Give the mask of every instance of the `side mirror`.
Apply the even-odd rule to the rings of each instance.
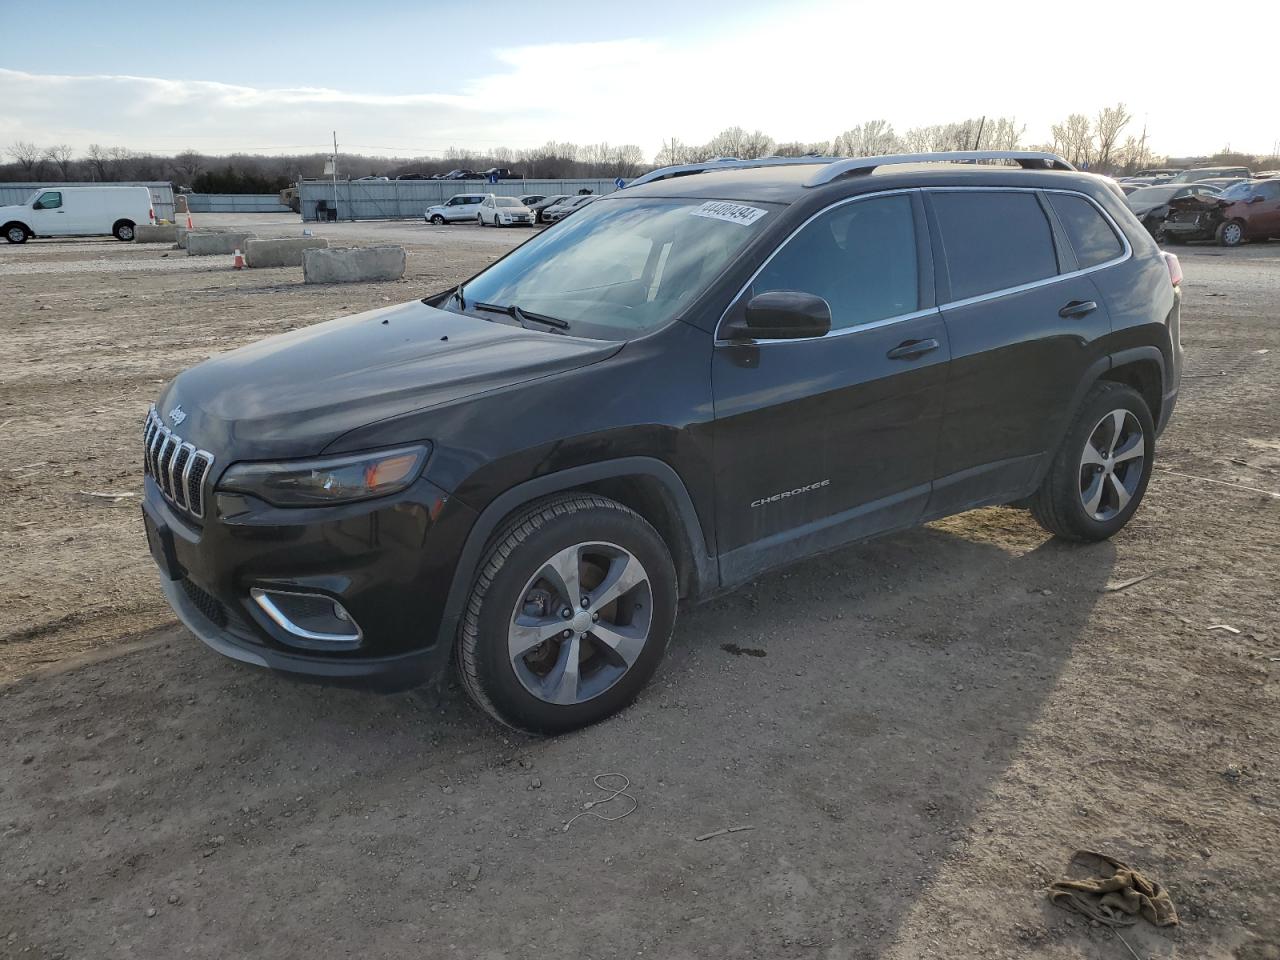
[[[826,335],[831,330],[831,312],[829,304],[821,297],[800,291],[780,290],[758,294],[747,303],[743,317],[730,323],[724,333],[731,339],[751,338],[762,340],[774,340],[800,338],[817,338]]]
[[[33,204],[32,210],[39,210],[44,209],[43,205],[41,201],[37,200]]]
[[[1249,199],[1251,200],[1247,201],[1251,204],[1253,203],[1262,202],[1264,198],[1260,195],[1256,194]]]

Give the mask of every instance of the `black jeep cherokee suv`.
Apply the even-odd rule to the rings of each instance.
[[[417,301],[296,330],[209,360],[179,375],[162,393],[145,424],[145,525],[170,603],[194,633],[226,656],[287,673],[401,689],[441,674],[452,656],[468,693],[498,720],[533,731],[558,732],[596,721],[628,704],[655,670],[672,633],[678,599],[702,599],[802,557],[983,505],[1020,503],[1058,537],[1095,541],[1119,531],[1139,505],[1151,472],[1155,441],[1175,406],[1180,370],[1178,261],[1160,251],[1112,187],[1048,154],[984,154],[720,163],[661,169],[531,239],[457,288]],[[920,163],[924,160],[1004,160],[993,164]]]

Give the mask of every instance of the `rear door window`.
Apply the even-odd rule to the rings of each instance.
[[[1123,256],[1123,245],[1097,207],[1083,196],[1049,192],[1047,196],[1075,252],[1079,269],[1085,269]]]
[[[831,307],[833,330],[858,326],[916,311],[919,307],[918,262],[912,205],[909,196],[899,194],[842,204],[823,213],[805,226],[769,261],[751,285],[752,296],[774,290],[795,290],[823,297]]]
[[[961,191],[953,192],[931,191],[930,196],[941,234],[949,273],[952,300],[962,300],[1053,277],[1058,273],[1056,252],[1049,222],[1035,194],[1030,192]]]

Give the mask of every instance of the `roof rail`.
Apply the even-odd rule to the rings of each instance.
[[[632,187],[643,184],[676,177],[716,170],[752,168],[804,164],[831,164],[842,159],[835,157],[804,156],[800,157],[771,157],[755,159],[719,158],[712,161],[667,166],[654,170],[631,181],[627,186]]]
[[[1006,150],[954,151],[876,156],[842,159],[826,164],[822,169],[815,172],[805,183],[806,188],[820,186],[846,176],[869,174],[878,167],[887,165],[941,162],[974,162],[988,160],[1014,160],[1024,169],[1059,169],[1072,171],[1076,168],[1060,156],[1048,152]]]

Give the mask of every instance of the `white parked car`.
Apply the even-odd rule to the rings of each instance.
[[[598,195],[580,195],[567,198],[559,203],[544,209],[541,214],[544,222],[555,222],[568,216],[572,213],[597,199]]]
[[[477,216],[480,226],[533,225],[533,214],[517,197],[497,196],[490,194],[481,205]]]
[[[47,187],[36,191],[23,204],[0,206],[0,229],[9,243],[19,244],[32,237],[81,236],[113,236],[122,241],[132,241],[137,224],[154,224],[155,218],[149,188],[136,186]]]
[[[424,217],[427,222],[438,224],[467,221],[474,222],[477,218],[481,204],[486,200],[486,194],[457,194],[444,203],[429,207],[426,211]]]

